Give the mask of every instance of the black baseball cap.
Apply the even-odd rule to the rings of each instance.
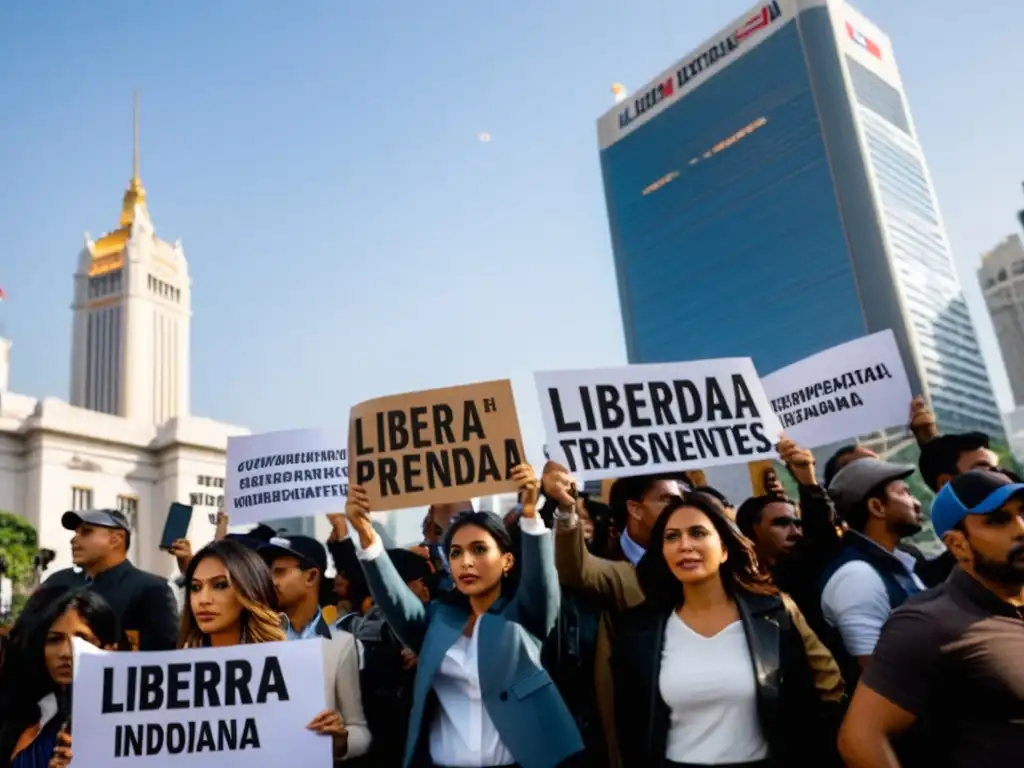
[[[389,549],[386,553],[403,581],[409,582],[428,578],[432,573],[429,561],[425,559],[420,555],[407,549]]]
[[[920,472],[927,485],[934,491],[938,491],[938,480],[942,474],[957,475],[956,464],[961,454],[982,449],[990,449],[990,437],[981,431],[937,436],[922,446],[920,450],[919,465]]]
[[[261,523],[246,533],[230,533],[226,534],[225,539],[233,540],[250,549],[258,552],[260,548],[266,546],[271,539],[278,534],[273,528]]]
[[[305,567],[316,567],[323,576],[327,569],[327,553],[325,547],[318,541],[311,537],[300,535],[280,535],[273,538],[266,544],[260,547],[258,552],[269,564],[279,557],[284,556],[295,557]]]
[[[1024,484],[1015,482],[1003,473],[986,470],[971,470],[954,478],[940,490],[933,502],[931,510],[931,518],[936,534],[940,538],[955,527],[968,515],[985,515],[997,510],[1013,497],[1024,494]]]
[[[112,509],[95,509],[97,510],[68,511],[63,514],[61,521],[62,525],[66,530],[75,531],[82,523],[99,527],[120,529],[130,533],[131,527],[126,517],[120,511]]]

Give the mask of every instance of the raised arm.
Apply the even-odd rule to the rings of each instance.
[[[582,527],[579,522],[571,492],[572,479],[567,470],[549,461],[542,479],[545,494],[558,502],[559,508],[555,515],[554,554],[554,563],[560,583],[573,590],[598,596],[619,610],[626,610],[643,602],[643,594],[632,565],[627,562],[615,562],[596,557],[587,550]]]
[[[367,584],[374,601],[381,609],[388,623],[402,641],[418,654],[429,620],[426,605],[412,592],[394,567],[369,519],[370,505],[368,496],[362,486],[350,485],[345,515],[359,536],[361,550],[358,555]]]
[[[538,514],[537,506],[539,483],[533,470],[529,465],[521,465],[513,470],[512,476],[519,484],[522,502],[522,508],[519,524],[523,534],[521,544],[521,577],[514,601],[519,620],[523,627],[540,640],[544,640],[555,626],[560,608],[560,592],[557,573],[555,569],[552,535]]]
[[[816,479],[814,454],[783,435],[777,447],[780,457],[799,487],[799,500],[804,540],[801,553],[809,567],[819,572],[837,555],[841,545],[841,537],[837,527],[838,519],[832,501]]]

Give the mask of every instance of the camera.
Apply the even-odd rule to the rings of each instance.
[[[43,548],[35,556],[33,560],[33,566],[40,571],[44,571],[48,568],[55,558],[56,554],[54,550]]]

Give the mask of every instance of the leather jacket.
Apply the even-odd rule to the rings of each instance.
[[[753,662],[751,673],[757,680],[757,708],[763,732],[769,747],[769,758],[781,765],[837,765],[835,745],[844,691],[834,660],[824,654],[831,667],[831,691],[825,692],[807,657],[805,631],[820,646],[791,601],[781,596],[755,594],[738,588],[734,594]],[[665,627],[671,612],[645,604],[622,614],[617,624],[612,659],[616,696],[616,720],[624,768],[653,768],[664,765],[671,712],[660,696],[659,681]]]

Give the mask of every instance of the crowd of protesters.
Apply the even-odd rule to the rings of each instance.
[[[126,559],[131,533],[125,517],[110,509],[66,513],[75,567],[55,573],[32,595],[6,639],[0,658],[0,768],[97,766],[88,756],[77,756],[70,726],[74,638],[109,651],[142,651],[322,639],[327,707],[307,727],[332,742],[334,761],[379,766],[646,768],[650,766],[1012,766],[1024,753],[1024,483],[995,456],[984,434],[939,435],[924,401],[912,404],[910,426],[921,447],[919,467],[892,463],[855,444],[834,453],[819,480],[813,454],[784,437],[777,451],[800,490],[793,500],[778,483],[736,507],[698,478],[685,474],[634,476],[615,481],[606,503],[579,493],[570,472],[549,461],[539,479],[526,464],[514,470],[520,503],[505,520],[463,502],[430,507],[418,545],[399,549],[371,522],[369,496],[351,485],[345,512],[330,516],[332,534],[326,543],[260,526],[245,534],[229,534],[222,515],[215,541],[193,554],[187,540],[173,546],[181,574],[175,585],[136,568]],[[946,551],[931,560],[908,542],[923,527],[922,508],[907,482],[917,471],[935,493],[930,520]]]

